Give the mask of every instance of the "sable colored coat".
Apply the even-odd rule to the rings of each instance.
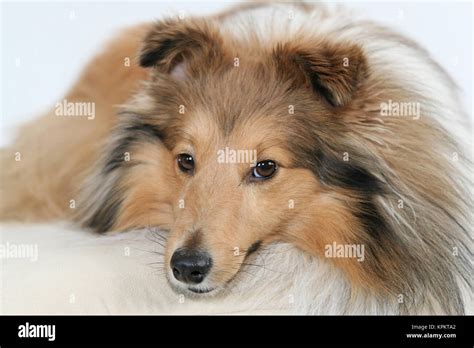
[[[97,116],[93,121],[82,118],[61,118],[49,113],[22,128],[14,145],[2,151],[1,218],[31,220],[73,219],[84,226],[102,232],[157,226],[167,230],[164,264],[172,286],[181,291],[215,294],[237,283],[248,259],[262,247],[272,251],[272,242],[286,242],[327,263],[328,272],[339,280],[320,285],[327,290],[338,286],[348,294],[332,308],[341,313],[367,312],[386,313],[464,313],[463,289],[469,289],[472,214],[470,160],[464,152],[462,126],[464,118],[453,81],[417,44],[380,26],[353,18],[340,10],[333,12],[321,6],[252,4],[211,17],[166,20],[126,30],[86,67],[83,74],[65,98],[69,101],[96,102]],[[169,266],[174,254],[181,249],[206,251],[213,263],[204,281],[194,286],[182,285]],[[259,164],[271,159],[277,169],[266,180],[257,180],[249,163],[217,163],[217,151],[226,148],[256,150]],[[364,262],[351,258],[325,258],[325,247],[332,245],[365,245]],[[421,115],[382,116],[381,105],[390,101],[419,103]],[[192,157],[192,168],[186,172],[179,164],[181,154]],[[124,66],[124,57],[133,57],[131,67]],[[77,209],[69,209],[70,199],[77,203]],[[14,161],[14,153],[21,152],[21,161]],[[309,286],[307,292],[323,291]]]

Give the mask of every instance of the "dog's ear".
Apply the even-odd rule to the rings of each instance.
[[[142,67],[154,67],[161,72],[168,73],[178,76],[182,76],[186,68],[185,64],[190,61],[199,56],[208,60],[219,55],[221,44],[221,38],[219,34],[212,24],[200,19],[174,20],[166,20],[156,23],[145,38],[140,54],[139,62]]]
[[[298,83],[303,82],[311,87],[315,93],[322,95],[331,106],[338,107],[349,104],[352,99],[355,92],[360,84],[365,78],[367,74],[367,67],[365,55],[360,47],[355,44],[319,42],[308,42],[306,43],[290,43],[277,46],[274,52],[274,57],[278,62],[279,66],[283,65],[286,72],[291,71],[294,75],[290,77]]]

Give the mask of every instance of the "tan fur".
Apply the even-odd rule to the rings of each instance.
[[[367,262],[360,263],[353,259],[330,259],[354,285],[354,293],[362,290],[394,299],[399,294],[411,295],[405,306],[414,305],[433,295],[447,313],[462,312],[457,286],[453,285],[454,299],[449,299],[450,292],[439,288],[440,278],[454,284],[456,276],[465,277],[466,227],[470,224],[465,212],[470,203],[466,197],[464,176],[453,178],[448,173],[459,173],[448,157],[459,147],[428,113],[415,123],[403,118],[380,118],[379,104],[389,99],[405,100],[416,93],[373,69],[362,46],[344,40],[306,35],[268,47],[254,34],[247,42],[219,33],[220,22],[232,14],[225,13],[213,18],[192,18],[185,21],[168,20],[131,29],[123,34],[87,66],[79,81],[65,97],[69,100],[92,100],[97,103],[98,115],[94,121],[61,119],[50,113],[23,128],[16,143],[2,153],[2,164],[8,164],[2,175],[0,218],[4,219],[47,220],[70,218],[102,232],[156,226],[169,230],[164,263],[168,265],[173,253],[186,245],[212,252],[213,269],[208,282],[217,288],[226,287],[238,273],[255,243],[288,242],[316,257],[324,258],[324,247],[330,243],[367,245]],[[258,161],[270,159],[278,164],[278,172],[269,181],[249,183],[251,167],[248,163],[217,163],[217,152],[224,148],[257,150]],[[192,154],[197,165],[193,176],[180,172],[175,158],[182,153]],[[133,57],[140,47],[140,65],[151,68],[148,74],[134,59],[130,68],[122,66],[124,57]],[[463,250],[462,260],[451,254],[453,244]],[[69,210],[69,199],[78,200],[78,211]],[[15,162],[12,155],[17,151],[22,152],[22,161]],[[429,289],[430,296],[421,299],[420,290]],[[123,163],[124,150],[130,153],[131,160]],[[399,199],[405,203],[407,209],[397,210]],[[239,67],[233,66],[235,57],[242,57]],[[418,98],[430,105],[428,97],[420,94]],[[346,151],[351,157],[347,164],[342,158]],[[295,114],[288,113],[290,104],[295,107]],[[420,55],[424,54],[418,47],[411,47]]]
[[[149,23],[126,30],[87,65],[78,80],[64,97],[67,101],[96,102],[96,116],[94,120],[79,117],[75,118],[56,116],[53,109],[45,113],[42,117],[22,126],[14,143],[7,148],[1,150],[1,159],[2,166],[0,186],[0,219],[5,220],[44,221],[71,216],[70,199],[77,199],[78,183],[84,179],[85,174],[97,158],[101,144],[115,123],[117,107],[128,99],[138,87],[138,82],[147,77],[147,72],[136,64],[136,56],[142,38],[149,29]],[[18,151],[21,155],[21,161],[15,161],[15,155]],[[132,60],[130,67],[125,66],[125,58]]]

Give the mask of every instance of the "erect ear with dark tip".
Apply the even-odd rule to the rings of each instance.
[[[338,107],[343,106],[350,103],[359,85],[365,78],[367,74],[367,65],[365,56],[362,50],[359,46],[353,44],[320,42],[294,46],[287,45],[279,47],[280,53],[294,63],[304,75],[306,83],[309,83],[314,91],[324,97],[331,106]]]
[[[163,72],[170,73],[178,64],[191,59],[196,56],[203,56],[210,58],[218,54],[221,46],[221,39],[218,33],[212,26],[212,25],[201,19],[191,19],[187,20],[166,20],[157,23],[147,35],[144,40],[139,59],[141,67],[155,67]],[[182,63],[180,69],[182,69]]]

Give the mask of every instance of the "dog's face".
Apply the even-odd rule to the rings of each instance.
[[[238,89],[244,87],[237,82],[235,86],[237,90],[229,89],[227,83],[242,74],[236,70],[224,73],[224,77],[208,77],[217,84],[207,91],[206,83],[197,83],[203,86],[198,93],[203,95],[210,107],[198,102],[186,101],[189,110],[183,116],[174,118],[172,129],[176,131],[169,145],[173,160],[174,174],[178,189],[175,199],[173,221],[167,243],[165,264],[170,265],[168,270],[172,283],[201,293],[220,288],[234,277],[247,257],[261,245],[283,237],[283,233],[288,233],[296,216],[309,215],[313,197],[321,192],[318,182],[309,170],[296,167],[288,145],[291,140],[285,120],[295,116],[288,113],[288,101],[280,96],[275,99],[262,100],[250,109],[245,105],[250,101]],[[246,81],[256,89],[249,94],[260,92],[265,83],[252,79]],[[224,115],[233,115],[235,120],[224,119]]]
[[[360,49],[351,45],[329,43],[322,40],[296,40],[292,42],[279,42],[270,47],[260,47],[259,43],[241,43],[223,38],[212,24],[198,20],[159,23],[146,38],[141,56],[141,66],[152,68],[152,76],[140,95],[129,109],[121,127],[121,141],[113,147],[115,152],[129,149],[133,159],[131,168],[123,168],[115,190],[124,192],[119,199],[110,199],[110,209],[104,215],[114,221],[109,225],[119,229],[156,225],[163,226],[170,230],[165,253],[165,266],[171,284],[183,291],[198,293],[216,292],[233,279],[250,254],[261,246],[274,241],[287,241],[314,255],[323,255],[325,244],[364,242],[375,250],[383,240],[372,242],[370,233],[379,233],[373,228],[383,229],[383,222],[377,214],[372,202],[373,194],[382,189],[379,181],[362,163],[367,164],[362,151],[349,144],[347,120],[359,106],[355,97],[366,73],[364,56]],[[354,279],[361,280],[378,267],[363,269],[355,260],[334,260]],[[110,171],[116,170],[116,160],[109,163]],[[345,153],[351,153],[351,161],[346,161]],[[379,262],[390,262],[380,257]]]
[[[148,36],[142,55],[142,63],[155,69],[156,81],[148,86],[148,95],[162,117],[154,123],[164,133],[163,140],[170,152],[176,191],[173,201],[173,216],[166,248],[165,263],[171,284],[202,294],[221,288],[235,276],[250,254],[263,245],[275,240],[289,241],[311,252],[323,252],[324,246],[335,240],[341,243],[350,239],[345,233],[345,224],[357,225],[347,207],[336,193],[323,186],[311,166],[323,160],[322,155],[317,159],[318,142],[330,141],[343,132],[344,124],[336,119],[335,110],[348,104],[364,72],[364,63],[361,51],[353,47],[327,47],[322,43],[309,43],[317,47],[307,47],[305,43],[281,44],[266,50],[258,50],[256,42],[254,47],[235,45],[231,48],[207,23],[194,22],[186,25],[174,23],[159,27]],[[344,67],[345,58],[353,60]],[[182,47],[183,37],[189,48]]]
[[[200,76],[191,76],[186,80],[166,82],[167,89],[181,101],[176,105],[165,105],[158,101],[157,106],[170,116],[166,122],[158,126],[164,133],[163,141],[170,153],[171,176],[177,191],[173,198],[173,217],[166,246],[165,265],[169,265],[168,272],[172,284],[202,293],[220,288],[232,279],[245,261],[246,257],[263,245],[275,239],[283,239],[284,233],[289,233],[296,217],[310,214],[313,199],[321,190],[317,180],[310,170],[297,166],[290,144],[294,135],[291,129],[292,118],[302,117],[301,112],[293,112],[290,106],[292,100],[300,100],[300,107],[319,106],[324,114],[323,104],[311,97],[311,92],[295,90],[291,92],[291,86],[284,82],[272,91],[268,88],[275,78],[274,71],[267,71],[261,62],[255,62],[245,68],[229,67],[224,71],[207,70]],[[178,105],[182,105],[186,108],[181,114]],[[155,86],[150,87],[156,92],[160,87]],[[165,91],[158,91],[162,98]],[[170,84],[176,88],[171,91]]]

